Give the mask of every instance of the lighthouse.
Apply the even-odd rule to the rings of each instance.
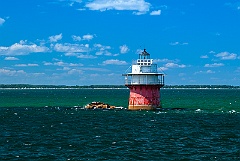
[[[124,77],[125,75],[125,86],[126,86],[130,89],[130,93],[128,107],[129,110],[154,110],[160,107],[161,107],[160,98],[160,88],[164,86],[164,74],[160,73],[158,73],[157,68],[157,64],[153,64],[153,59],[150,58],[150,54],[144,48],[144,51],[139,54],[139,58],[132,64],[130,73],[123,74]]]

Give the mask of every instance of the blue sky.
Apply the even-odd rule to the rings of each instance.
[[[240,85],[240,0],[219,1],[195,0],[187,0],[181,1],[169,0],[48,0],[9,0],[0,2],[0,84],[11,84],[15,83],[32,84],[77,85],[107,84],[118,85],[125,84],[122,75],[131,65],[133,60],[137,59],[139,51],[145,48],[158,65],[158,70],[165,73],[165,84],[170,85],[207,84],[214,85]]]

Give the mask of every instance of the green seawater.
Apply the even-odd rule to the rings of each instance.
[[[0,89],[0,160],[57,160],[61,161],[70,160],[240,160],[240,89],[161,89],[161,95],[162,109],[157,111],[129,111],[125,109],[121,110],[88,110],[81,108],[93,101],[100,101],[113,105],[127,108],[128,104],[129,89]]]

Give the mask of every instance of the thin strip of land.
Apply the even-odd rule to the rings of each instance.
[[[127,87],[123,85],[81,85],[70,86],[66,85],[40,85],[22,84],[0,84],[0,89],[126,89]],[[240,86],[224,85],[166,85],[162,88],[165,89],[205,89],[240,89]]]

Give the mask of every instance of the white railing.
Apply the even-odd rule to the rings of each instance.
[[[130,78],[129,80],[126,76],[125,81],[125,85],[164,85],[164,76],[161,76],[160,79],[156,80],[158,81],[154,81],[140,80],[140,79],[136,81],[134,79],[134,81]]]

